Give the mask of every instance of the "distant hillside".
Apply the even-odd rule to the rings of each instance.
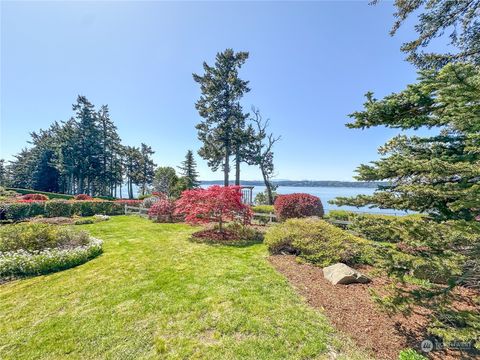
[[[367,182],[345,181],[334,181],[322,180],[318,181],[312,180],[279,180],[277,181],[273,181],[275,185],[282,186],[305,187],[341,187],[364,188],[376,188],[381,185],[388,185],[384,182]],[[263,181],[241,181],[241,184],[247,186],[262,186],[264,185]],[[223,184],[223,181],[219,180],[213,180],[211,181],[202,181],[201,183],[204,185]]]

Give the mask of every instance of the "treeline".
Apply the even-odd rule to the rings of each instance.
[[[110,117],[108,105],[104,105],[97,109],[85,96],[78,96],[76,103],[72,107],[75,115],[67,121],[55,122],[47,129],[31,133],[31,147],[22,149],[8,165],[0,160],[0,184],[14,187],[69,194],[77,194],[84,193],[93,196],[103,196],[122,197],[122,184],[127,184],[128,197],[133,198],[133,185],[138,186],[143,195],[152,183],[155,171],[155,165],[151,157],[154,153],[151,147],[142,143],[140,147],[126,146],[122,144],[115,125]]]
[[[297,181],[293,180],[279,180],[277,181],[273,180],[272,183],[275,186],[307,187],[341,187],[364,188],[377,188],[380,186],[385,186],[389,184],[386,182],[375,182],[353,181],[335,181],[321,180],[317,181],[313,180],[301,180]],[[264,182],[255,180],[251,181],[245,180],[240,183],[246,186],[264,186]],[[224,182],[220,180],[213,180],[211,181],[202,181],[202,184],[206,185],[211,184],[220,184]]]

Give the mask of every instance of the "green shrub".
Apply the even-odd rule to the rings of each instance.
[[[398,360],[429,360],[426,357],[420,354],[414,350],[412,349],[403,349],[399,354]]]
[[[51,248],[61,247],[62,248],[81,246],[88,244],[89,237],[86,232],[82,232],[74,231],[68,228],[48,224],[32,223],[18,223],[20,224],[9,225],[0,227],[0,252],[5,252],[21,250],[30,251],[36,251]]]
[[[363,255],[368,254],[370,257],[373,250],[368,251],[369,242],[340,229],[322,220],[316,219],[289,219],[284,223],[275,225],[268,230],[265,236],[265,241],[270,252],[274,254],[285,252],[295,254],[313,263],[323,266],[327,266],[337,262],[341,262],[349,264],[360,263],[367,263],[373,260]]]
[[[24,250],[13,252],[0,253],[0,280],[14,276],[27,276],[45,274],[70,268],[84,263],[102,253],[102,241],[97,239],[91,238],[86,245],[68,249],[57,248],[53,249],[46,249],[39,251],[28,252]]]
[[[45,216],[48,217],[70,217],[72,214],[72,202],[69,202],[65,200],[55,199],[56,200],[47,201],[45,204]]]
[[[7,278],[12,276],[44,274],[78,265],[102,253],[102,242],[97,239],[90,238],[87,232],[81,231],[75,231],[70,228],[46,224],[20,223],[21,224],[9,225],[0,227],[0,279]]]
[[[20,202],[18,203],[4,203],[0,204],[0,220],[11,220],[16,221],[21,220],[32,217],[43,215],[45,214],[45,202]]]
[[[350,221],[356,214],[356,213],[344,210],[330,210],[325,217],[326,219],[333,220],[346,221]]]
[[[74,222],[74,225],[80,225],[89,224],[93,224],[96,222],[92,219],[79,219]]]
[[[268,214],[272,213],[273,214],[275,212],[274,207],[273,205],[258,205],[252,207],[252,211],[255,213],[264,213]]]

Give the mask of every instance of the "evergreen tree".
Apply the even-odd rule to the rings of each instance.
[[[142,155],[139,148],[128,146],[125,148],[124,159],[124,166],[127,183],[128,196],[130,199],[134,199],[133,189],[133,185],[139,185],[141,181],[141,169]]]
[[[238,71],[248,58],[248,52],[241,52],[235,53],[232,49],[228,49],[216,55],[215,67],[209,66],[205,61],[203,65],[204,71],[204,76],[193,74],[194,81],[200,84],[202,95],[195,105],[200,115],[204,120],[196,126],[199,140],[204,143],[198,154],[208,161],[209,166],[215,171],[221,166],[224,173],[224,185],[229,186],[230,157],[236,154],[237,180],[239,182],[241,156],[239,152],[240,135],[244,128],[245,116],[242,112],[241,106],[239,102],[245,93],[249,91],[248,82],[239,78]]]
[[[189,189],[196,188],[200,186],[200,182],[198,180],[198,173],[196,169],[197,165],[191,150],[188,150],[185,159],[179,167],[181,174],[186,180],[186,188]]]
[[[372,195],[361,195],[354,198],[337,198],[335,204],[359,206],[373,205],[382,208],[390,208],[402,210],[411,210],[428,213],[438,219],[460,219],[473,220],[480,212],[480,67],[469,64],[448,64],[440,70],[425,70],[420,72],[419,82],[408,86],[403,92],[390,95],[381,100],[375,99],[372,93],[368,93],[364,109],[351,115],[354,121],[346,126],[353,128],[365,128],[380,126],[403,129],[418,129],[422,127],[440,130],[437,134],[426,137],[401,135],[396,136],[378,150],[382,158],[369,165],[361,165],[358,169],[357,180],[370,181],[387,180],[391,185],[381,187]]]
[[[0,159],[0,186],[6,186],[7,184],[7,172],[5,166],[5,161],[4,159]]]
[[[141,156],[140,161],[140,167],[139,178],[141,194],[145,195],[148,189],[148,186],[152,184],[155,174],[155,164],[151,158],[154,153],[151,147],[143,143],[141,145],[140,152]]]
[[[411,15],[420,10],[423,11],[418,15],[419,21],[415,28],[418,38],[404,44],[401,50],[408,54],[408,60],[423,69],[434,67],[438,69],[448,63],[455,62],[469,62],[480,66],[480,0],[438,0],[434,1],[428,0],[395,0],[397,10],[395,14],[396,20],[390,34],[395,34],[405,20]],[[432,40],[443,35],[449,31],[450,44],[456,48],[457,52],[442,54],[422,51],[422,49],[427,48]],[[373,4],[380,1],[374,0]]]

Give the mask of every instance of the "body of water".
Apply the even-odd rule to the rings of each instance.
[[[279,186],[276,190],[278,194],[307,193],[319,197],[321,200],[326,213],[331,210],[347,210],[361,212],[376,213],[387,214],[404,215],[408,212],[390,209],[384,209],[364,207],[356,208],[358,207],[332,205],[327,202],[337,197],[350,197],[362,194],[367,195],[371,195],[376,190],[373,188],[337,187],[309,187]],[[255,186],[253,189],[253,199],[255,198],[256,194],[265,191],[265,186]]]

